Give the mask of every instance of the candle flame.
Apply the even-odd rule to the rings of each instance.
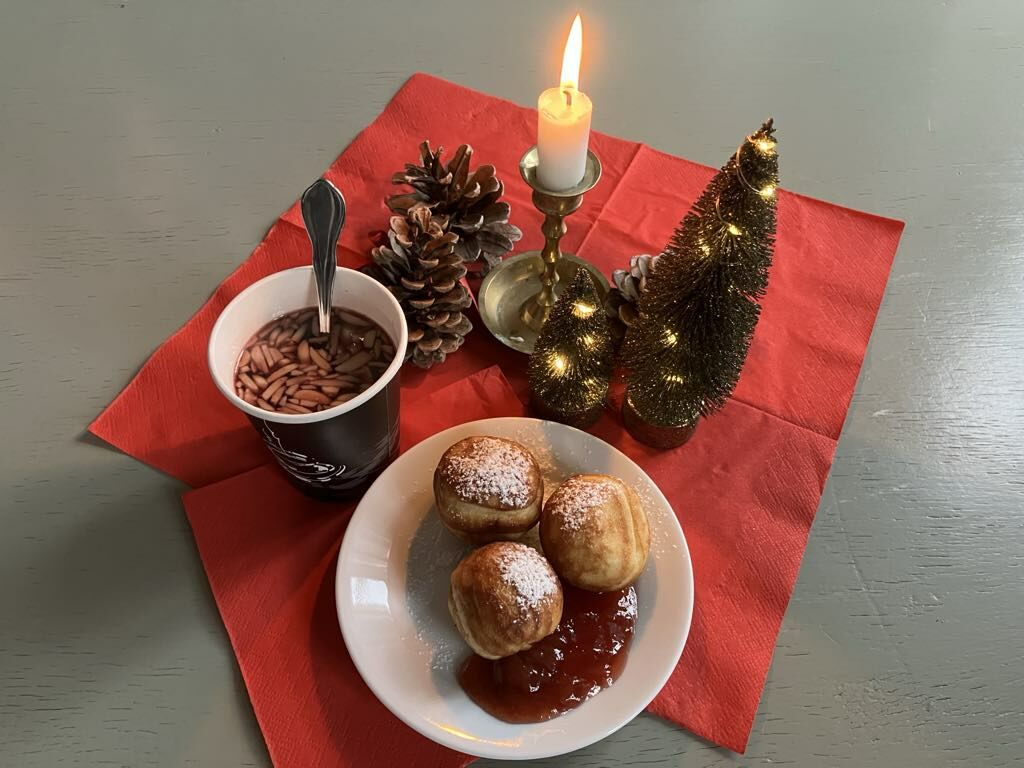
[[[562,89],[579,90],[579,76],[582,51],[582,19],[578,13],[574,20],[567,39],[563,55],[560,86]]]

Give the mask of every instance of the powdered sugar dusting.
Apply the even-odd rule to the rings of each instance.
[[[589,519],[594,510],[604,504],[613,496],[615,489],[611,481],[604,479],[598,479],[573,476],[564,482],[557,491],[557,503],[553,510],[561,518],[563,530],[576,531],[581,529]]]
[[[530,501],[531,491],[529,481],[532,474],[532,463],[528,455],[516,445],[507,441],[489,437],[476,438],[467,451],[450,453],[444,472],[445,479],[462,499],[476,503],[484,503],[494,499],[501,506],[510,509],[524,508]]]
[[[558,591],[557,579],[543,557],[533,548],[519,544],[510,544],[502,547],[499,562],[499,570],[502,578],[516,590],[516,601],[521,609],[536,609],[548,598]]]
[[[590,444],[577,445],[565,453],[556,451],[544,434],[542,428],[531,426],[518,429],[513,438],[528,448],[538,463],[544,480],[546,495],[550,496],[570,474],[608,471],[608,464],[599,451],[595,456]],[[667,507],[648,478],[622,473],[621,478],[634,489],[648,517],[651,534],[651,552],[655,553],[678,548],[672,541],[665,521],[665,515],[673,514],[671,507]]]
[[[408,495],[404,501],[408,506],[410,514],[420,514],[422,519],[410,541],[406,562],[405,602],[412,622],[412,635],[405,647],[414,649],[426,659],[432,669],[443,674],[438,676],[438,680],[454,680],[454,667],[464,653],[464,643],[452,623],[448,609],[450,575],[458,563],[469,552],[468,548],[445,528],[431,505],[433,498],[432,490],[419,483],[421,490],[417,493]]]

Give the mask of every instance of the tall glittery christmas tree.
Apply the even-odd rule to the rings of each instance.
[[[603,412],[613,367],[614,350],[608,321],[592,278],[586,269],[580,269],[557,301],[537,340],[529,362],[529,376],[532,406],[541,416],[580,427],[593,423]]]
[[[719,410],[731,395],[739,377],[760,312],[759,300],[765,292],[774,248],[778,159],[773,125],[771,119],[744,141],[711,182],[675,231],[640,295],[638,319],[627,330],[621,355],[629,377],[623,408],[624,421],[636,438],[660,447],[672,447],[688,440],[700,418]]]

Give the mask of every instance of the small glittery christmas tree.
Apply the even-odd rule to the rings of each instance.
[[[626,425],[637,439],[662,447],[678,445],[690,436],[700,416],[707,416],[724,406],[738,381],[760,313],[759,300],[765,293],[774,247],[778,161],[771,119],[746,139],[711,182],[675,231],[640,295],[638,316],[626,333],[621,357],[630,374],[623,412]]]
[[[580,269],[566,290],[561,294],[541,332],[529,361],[529,376],[532,405],[543,417],[580,427],[588,426],[598,419],[603,411],[613,369],[614,349],[608,321],[592,278],[586,269]]]

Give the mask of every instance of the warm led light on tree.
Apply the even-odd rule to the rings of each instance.
[[[764,154],[771,154],[774,150],[775,146],[775,142],[767,139],[757,139],[754,143],[757,150]]]
[[[578,317],[584,318],[590,316],[597,309],[592,305],[585,302],[577,302],[574,307],[574,314]]]
[[[758,192],[762,198],[768,199],[774,196],[776,189],[774,185],[767,185]]]
[[[730,235],[738,236],[742,234],[742,230],[733,224],[729,224],[727,228]]]
[[[665,343],[670,346],[674,346],[678,341],[678,336],[673,330],[667,329],[665,333]]]
[[[588,270],[580,269],[556,302],[536,342],[528,367],[532,405],[541,416],[580,427],[593,423],[603,411],[614,362],[614,349],[609,326],[609,318],[602,309],[596,285]]]

